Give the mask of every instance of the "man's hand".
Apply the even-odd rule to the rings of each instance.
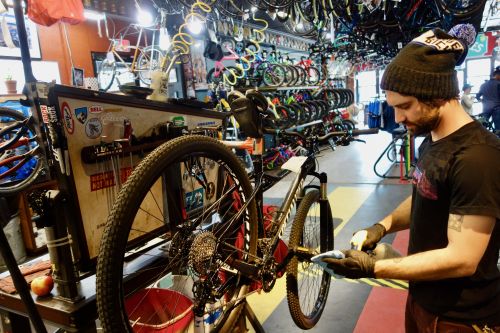
[[[348,278],[353,278],[355,279],[369,277],[375,277],[374,272],[375,259],[365,252],[354,250],[346,250],[342,251],[346,257],[344,259],[322,258],[323,262],[327,263],[329,268],[333,270],[337,274],[342,275]]]
[[[373,250],[381,239],[387,232],[385,228],[382,224],[377,223],[368,228],[359,231],[354,234],[350,241],[352,248],[359,251],[364,250]]]

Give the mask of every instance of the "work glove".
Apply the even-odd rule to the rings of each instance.
[[[352,237],[350,242],[353,249],[360,251],[373,250],[381,239],[387,232],[385,228],[382,224],[377,223],[373,225],[368,228],[358,231]]]
[[[322,259],[323,262],[327,263],[327,267],[332,270],[336,274],[344,276],[348,278],[356,279],[369,277],[370,278],[374,278],[374,268],[376,260],[371,256],[365,252],[354,250],[346,250],[342,251],[346,258],[340,259],[336,259],[331,257],[327,257]]]

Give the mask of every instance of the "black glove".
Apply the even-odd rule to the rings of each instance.
[[[367,250],[373,250],[381,239],[387,232],[385,228],[382,224],[377,223],[369,227],[370,228],[363,229],[354,233],[351,239],[351,244],[354,249],[366,251]]]
[[[354,250],[347,250],[343,251],[345,258],[343,259],[323,258],[322,261],[328,264],[328,268],[332,269],[336,275],[337,274],[342,275],[348,278],[352,278],[354,279],[370,277],[371,278],[375,277],[374,272],[374,267],[376,260],[365,252]]]

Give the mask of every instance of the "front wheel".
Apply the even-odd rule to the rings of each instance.
[[[287,300],[291,316],[297,326],[303,329],[310,329],[319,321],[325,306],[329,290],[331,279],[330,275],[317,264],[313,263],[309,260],[302,260],[295,255],[286,266],[286,278]],[[304,247],[317,254],[328,251],[333,249],[333,221],[329,201],[320,201],[320,194],[318,190],[310,190],[303,198],[298,208],[292,227],[288,247],[293,249],[299,246]]]

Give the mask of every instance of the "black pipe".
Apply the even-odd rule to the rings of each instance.
[[[26,307],[30,319],[37,333],[46,333],[47,331],[33,300],[27,283],[24,277],[20,271],[3,229],[4,228],[0,228],[0,253],[9,271],[16,289],[19,294],[21,299]],[[6,204],[4,200],[0,200],[0,204],[2,209],[6,208]]]
[[[25,81],[26,83],[37,82],[32,72],[31,59],[29,48],[28,40],[25,23],[21,0],[14,0],[14,11],[17,29],[18,36],[20,45],[21,57],[22,62],[24,71]]]

